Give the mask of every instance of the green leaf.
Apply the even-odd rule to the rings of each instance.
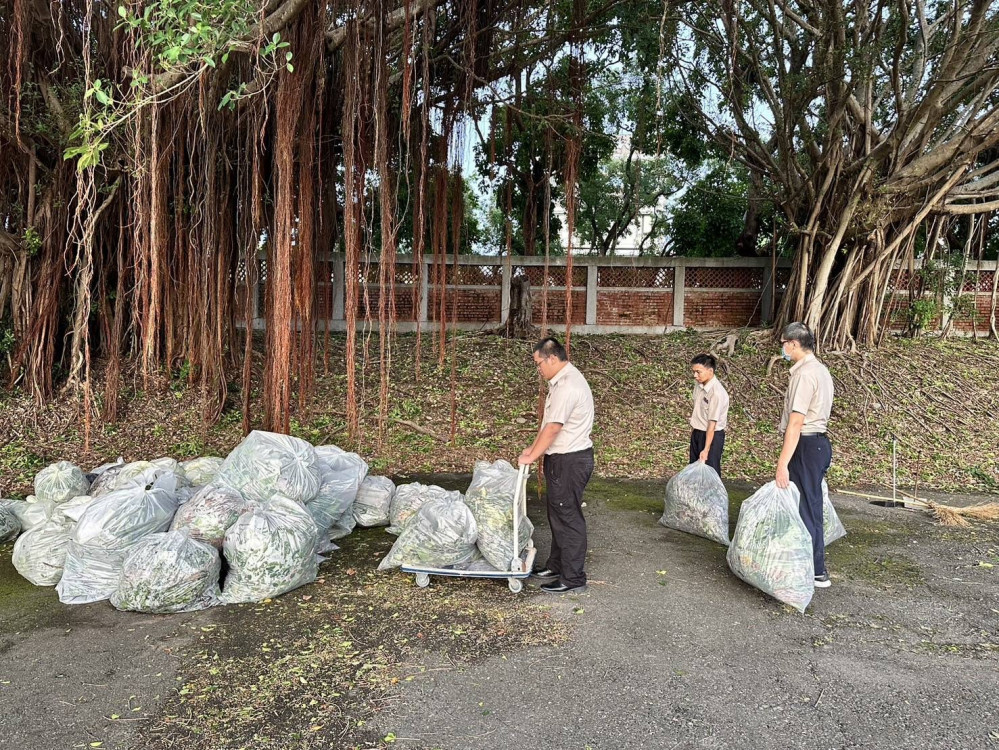
[[[286,66],[287,71],[290,73],[294,72],[294,66],[290,63],[289,62]]]
[[[117,12],[119,16],[123,19],[127,17],[127,11],[125,7],[120,5],[119,5],[117,9]]]
[[[290,52],[287,52],[285,57],[287,61],[291,61],[293,57],[293,53],[289,51]]]
[[[205,63],[210,67],[214,69],[216,68],[216,64],[214,60],[211,56],[208,56],[204,58]]]

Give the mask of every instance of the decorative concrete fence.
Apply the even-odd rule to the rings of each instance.
[[[572,279],[568,279],[566,257],[500,256],[448,256],[442,265],[432,255],[423,258],[421,274],[410,256],[398,256],[393,280],[397,329],[402,332],[434,328],[443,316],[450,324],[466,330],[497,328],[509,318],[513,280],[525,276],[531,284],[533,322],[539,325],[546,320],[552,330],[564,330],[568,298],[572,298],[572,330],[581,333],[622,333],[657,334],[676,329],[758,326],[770,323],[785,291],[791,271],[789,262],[767,258],[573,257]],[[953,323],[958,332],[987,331],[992,310],[996,262],[975,263],[966,269],[962,294],[973,297]],[[318,265],[317,314],[335,331],[345,331],[345,256],[331,253],[327,263]],[[373,256],[358,268],[357,327],[377,327],[380,293],[378,260]],[[912,273],[901,269],[888,284],[885,311],[891,316],[893,328],[905,328]],[[267,278],[266,259],[259,260],[258,289],[254,299],[254,326],[264,328],[263,303]],[[946,311],[953,300],[938,293],[940,309]],[[946,322],[943,314],[932,325],[938,328]]]

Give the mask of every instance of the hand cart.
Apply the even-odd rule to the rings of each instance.
[[[422,588],[430,584],[430,575],[454,577],[506,579],[511,592],[518,593],[523,589],[523,580],[530,576],[536,555],[536,549],[531,538],[523,552],[517,557],[511,560],[509,570],[505,571],[496,569],[474,570],[464,570],[453,568],[432,568],[403,565],[400,570],[407,573],[414,573],[416,585]],[[517,550],[519,546],[519,512],[526,518],[526,489],[529,466],[520,466],[513,501],[513,544],[512,549]]]

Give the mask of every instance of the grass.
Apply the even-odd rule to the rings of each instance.
[[[384,432],[379,430],[377,415],[379,387],[377,352],[358,364],[358,398],[362,405],[361,433],[353,439],[346,432],[344,337],[331,337],[330,373],[318,372],[315,390],[305,409],[294,409],[292,432],[315,443],[333,443],[361,453],[377,471],[392,474],[408,472],[470,472],[476,459],[514,458],[535,436],[540,384],[529,358],[529,343],[469,332],[458,337],[453,442],[450,361],[438,364],[430,336],[424,337],[419,379],[415,374],[415,337],[398,335],[394,340],[392,377]],[[999,409],[999,347],[993,341],[891,341],[877,351],[825,355],[837,388],[831,431],[834,448],[830,484],[884,486],[891,481],[891,435],[898,435],[898,476],[901,486],[972,492],[999,491],[999,462],[987,451],[968,454],[967,436],[973,429],[978,445],[999,445],[999,421],[980,418]],[[226,455],[242,437],[239,394],[233,391],[217,425],[202,424],[201,390],[165,375],[142,390],[123,386],[120,421],[113,425],[96,420],[90,452],[85,453],[78,404],[68,395],[39,410],[28,394],[7,391],[0,439],[0,492],[6,496],[27,494],[33,474],[44,465],[64,458],[88,467],[122,456],[129,460],[169,455],[179,458],[200,454]],[[572,359],[590,381],[596,404],[594,437],[597,476],[664,480],[686,462],[691,385],[687,364],[693,355],[710,349],[717,337],[685,332],[657,337],[617,336],[573,336]],[[732,357],[722,357],[718,373],[732,399],[725,459],[726,477],[760,483],[769,479],[781,445],[776,429],[788,375],[783,363],[766,372],[773,349],[743,338]],[[262,424],[259,380],[255,382],[250,422]],[[138,382],[132,373],[125,373],[124,383]],[[97,373],[95,391],[103,390]]]

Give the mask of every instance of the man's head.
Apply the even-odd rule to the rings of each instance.
[[[781,338],[782,352],[792,361],[797,362],[814,351],[815,341],[814,335],[805,324],[798,322],[789,323],[782,331]]]
[[[533,348],[533,359],[540,373],[548,381],[560,371],[567,361],[567,355],[565,349],[559,341],[553,337],[546,337],[535,344]]]
[[[716,366],[716,358],[709,354],[700,354],[691,359],[691,368],[695,381],[702,385],[708,382],[714,377]]]

